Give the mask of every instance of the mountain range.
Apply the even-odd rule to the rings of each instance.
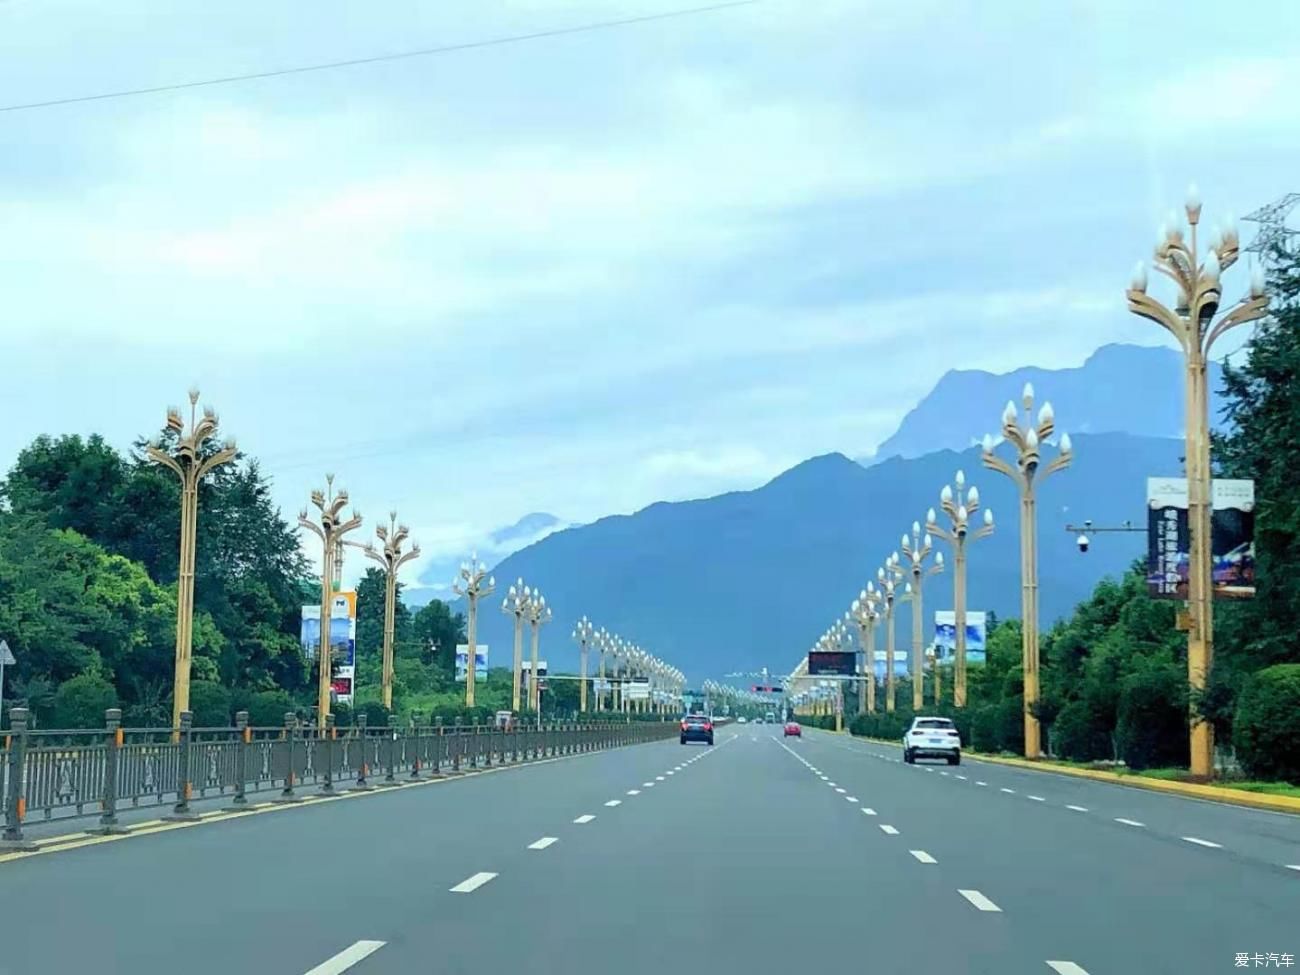
[[[1090,519],[1100,526],[1145,522],[1145,478],[1182,472],[1177,354],[1170,350],[1108,345],[1075,370],[1020,369],[1003,376],[971,372],[948,373],[867,463],[836,453],[808,459],[759,487],[699,500],[653,504],[639,511],[557,530],[505,557],[495,568],[499,589],[517,577],[542,586],[556,618],[542,633],[542,655],[554,669],[575,669],[578,655],[569,633],[581,614],[681,667],[692,681],[766,667],[783,674],[845,609],[917,519],[921,521],[959,468],[996,515],[997,531],[970,549],[970,607],[1019,616],[1018,498],[1010,480],[982,467],[973,429],[965,443],[951,442],[951,417],[970,413],[996,421],[1003,405],[1029,381],[1054,404],[1061,428],[1073,418],[1074,463],[1039,486],[1040,613],[1044,626],[1069,613],[1102,576],[1119,574],[1144,551],[1145,537],[1137,533],[1099,535],[1082,555],[1068,526]],[[481,605],[479,640],[490,645],[493,666],[508,661],[512,626],[494,598]],[[922,614],[928,641],[935,609],[951,609],[951,576],[943,573],[927,580]],[[895,620],[899,650],[910,646],[910,606],[900,603]]]
[[[872,457],[863,460],[872,462],[895,456],[914,458],[939,449],[963,449],[976,442],[985,430],[995,433],[1000,411],[1009,398],[1018,401],[1025,382],[1032,383],[1039,401],[1050,400],[1056,413],[1058,429],[1076,433],[1126,432],[1153,437],[1180,437],[1185,429],[1181,353],[1171,348],[1113,344],[1100,347],[1079,367],[1051,370],[1029,366],[1001,375],[978,370],[952,370],[943,375],[931,392],[907,413],[896,432],[880,444]],[[1220,417],[1222,366],[1217,361],[1209,364],[1212,424]],[[966,415],[971,404],[980,404],[979,421],[985,426],[972,429],[952,420]]]

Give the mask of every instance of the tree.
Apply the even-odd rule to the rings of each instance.
[[[196,680],[191,682],[190,693],[190,705],[194,727],[229,727],[232,723],[232,699],[230,691],[219,683],[208,680]]]
[[[440,674],[444,686],[450,686],[454,676],[455,647],[467,640],[464,617],[460,614],[451,614],[448,604],[439,600],[432,600],[417,612],[412,622],[410,644],[413,651],[418,652],[422,660],[433,665]]]
[[[1281,779],[1300,784],[1300,664],[1280,664],[1263,669],[1248,679],[1239,697],[1235,725],[1238,757],[1249,774],[1266,779]]]

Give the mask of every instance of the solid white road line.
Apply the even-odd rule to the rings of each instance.
[[[1077,812],[1089,812],[1088,808],[1076,805],[1067,805],[1066,808]]]
[[[475,891],[499,875],[493,872],[480,872],[475,874],[458,884],[450,888],[450,892],[461,893],[469,893]]]
[[[614,799],[606,802],[605,806],[609,807],[613,807],[617,806],[621,804],[621,800]]]
[[[1143,823],[1124,818],[1115,818],[1114,821],[1125,825],[1136,827],[1145,827]]]
[[[640,790],[634,789],[629,789],[626,794],[630,796],[635,796],[640,794]]]
[[[1043,797],[1032,795],[1028,795],[1027,798],[1033,801],[1037,801],[1042,802],[1047,801]]]
[[[338,975],[381,948],[386,944],[382,941],[364,940],[357,942],[308,971],[305,975]]]
[[[1001,787],[1000,791],[1007,794],[1014,794],[1015,790],[1005,787]]]
[[[1045,963],[1059,975],[1088,975],[1087,971],[1077,964],[1071,961],[1055,961],[1049,960]]]
[[[1216,843],[1195,837],[1187,836],[1181,838],[1190,843],[1209,848],[1220,849],[1222,848],[1221,844]]]
[[[921,850],[911,850],[910,853],[914,857],[920,862],[924,864],[934,864],[938,861],[925,851]]]
[[[543,837],[528,845],[528,848],[534,850],[544,850],[558,841],[557,837]]]
[[[572,823],[579,824],[585,824],[593,821],[596,817],[590,814],[585,814],[574,819]]]
[[[875,816],[877,815],[874,809],[867,807],[863,807],[862,812],[866,815],[871,816]]]
[[[978,890],[959,889],[958,892],[980,911],[991,912],[1002,912],[1000,908]]]
[[[898,835],[899,831],[891,825],[881,823],[880,828],[886,835]]]

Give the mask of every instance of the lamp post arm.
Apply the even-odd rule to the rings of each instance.
[[[1204,343],[1204,351],[1207,355],[1215,341],[1225,332],[1239,325],[1254,321],[1266,316],[1268,307],[1268,299],[1266,295],[1247,300],[1239,304],[1217,322],[1210,331]]]

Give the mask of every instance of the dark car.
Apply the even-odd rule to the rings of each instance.
[[[702,741],[711,746],[714,744],[714,732],[712,720],[706,715],[688,715],[681,720],[680,742],[684,745],[691,741]]]

